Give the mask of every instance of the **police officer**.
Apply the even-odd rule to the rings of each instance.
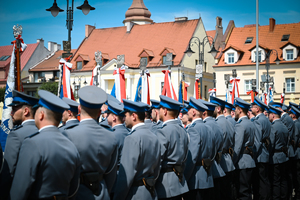
[[[16,90],[13,90],[13,99],[12,103],[8,105],[12,107],[11,117],[15,128],[11,130],[7,137],[6,144],[4,159],[4,163],[2,171],[0,177],[0,191],[1,195],[0,199],[7,199],[14,175],[22,142],[28,136],[39,131],[35,125],[34,119],[34,115],[35,109],[31,108],[38,102],[38,99],[31,96],[25,94]]]
[[[291,114],[290,115],[293,120],[295,124],[295,149],[296,161],[295,165],[296,169],[295,178],[296,179],[295,186],[295,199],[300,199],[300,121],[298,120],[300,117],[300,110],[296,107],[292,105],[290,110]]]
[[[77,199],[83,199],[87,200],[92,199],[109,199],[109,195],[115,180],[117,168],[117,152],[118,150],[116,138],[110,129],[106,129],[98,124],[97,119],[101,112],[100,107],[107,101],[107,95],[103,90],[95,86],[85,86],[78,91],[79,100],[80,104],[78,108],[80,114],[81,120],[79,125],[69,130],[66,130],[62,133],[67,136],[75,145],[80,155],[81,167],[80,184],[77,195]]]
[[[160,102],[156,100],[152,99],[150,100],[151,102],[151,106],[152,110],[151,114],[152,120],[154,124],[152,127],[152,132],[155,133],[156,133],[158,126],[159,128],[162,124],[162,121],[160,121],[159,116]]]
[[[224,178],[226,174],[225,173],[221,166],[222,161],[222,165],[226,165],[225,160],[222,160],[223,140],[223,134],[222,130],[213,117],[215,108],[218,105],[199,99],[203,104],[207,106],[208,110],[207,108],[203,113],[203,118],[204,123],[212,128],[212,131],[214,135],[214,144],[213,146],[215,147],[213,152],[214,154],[214,158],[212,168],[212,173],[214,180],[214,189],[213,193],[214,195],[214,199],[221,199],[221,195],[225,194],[221,194],[223,185]]]
[[[151,106],[150,106],[147,104],[144,105],[146,106],[145,117],[144,122],[146,126],[147,126],[149,130],[152,130],[152,127],[154,124],[151,119],[152,111]]]
[[[216,116],[216,120],[215,120],[218,125],[222,130],[223,139],[222,160],[220,164],[226,175],[224,178],[223,187],[221,190],[221,194],[223,198],[228,199],[232,199],[233,194],[232,193],[234,189],[233,182],[233,172],[235,169],[234,165],[232,161],[233,152],[234,136],[234,128],[228,119],[227,121],[223,113],[224,109],[225,111],[225,106],[226,102],[220,99],[213,96],[210,97],[210,102],[216,104],[217,106],[215,107],[214,116]]]
[[[35,115],[35,124],[40,131],[26,138],[23,142],[21,147],[13,181],[10,193],[11,199],[17,200],[20,199],[66,199],[74,195],[77,191],[80,169],[80,161],[79,154],[74,145],[65,137],[61,133],[57,127],[61,120],[63,111],[70,107],[63,101],[52,93],[41,89],[38,93],[40,97]]]
[[[203,123],[202,117],[204,111],[208,109],[204,104],[192,97],[191,96],[187,114],[189,119],[192,123],[190,125],[187,132],[188,132],[190,138],[188,158],[187,158],[185,171],[184,172],[190,191],[184,195],[184,200],[195,199],[198,192],[202,200],[211,199],[212,189],[214,187],[212,174],[211,167],[213,157],[214,157],[212,129],[207,125]]]
[[[270,140],[271,124],[267,117],[263,113],[267,106],[256,96],[254,99],[251,110],[255,117],[253,122],[257,130],[255,136],[255,157],[256,167],[253,173],[253,181],[252,183],[254,199],[270,199],[270,193],[269,172],[269,154]]]
[[[66,129],[70,129],[78,125],[79,123],[78,118],[77,120],[78,110],[78,105],[80,104],[75,101],[65,97],[64,96],[62,100],[70,106],[70,108],[69,110],[65,110],[62,116],[62,120],[63,124],[59,129],[61,132]]]
[[[288,158],[288,148],[287,150],[289,132],[286,126],[284,126],[282,121],[280,118],[282,111],[270,105],[269,108],[269,119],[272,124],[271,129],[270,137],[271,145],[271,161],[272,166],[271,173],[272,182],[271,180],[272,186],[272,194],[273,200],[280,199],[287,199],[288,188],[286,168],[288,166],[286,165]]]
[[[174,200],[181,199],[181,195],[188,192],[188,187],[183,173],[184,171],[184,164],[186,160],[188,152],[188,146],[189,140],[188,135],[182,126],[175,120],[177,117],[180,109],[181,103],[170,98],[162,95],[160,95],[160,103],[159,118],[163,122],[162,126],[157,129],[157,135],[159,139],[161,146],[161,169],[159,177],[156,184],[156,188],[157,194],[159,199],[170,199]]]
[[[233,105],[227,102],[225,104],[225,108],[223,112],[224,115],[227,120],[229,120],[229,121],[233,126],[234,127],[236,123],[235,119],[232,118],[231,113],[233,109],[235,109]]]
[[[127,100],[123,99],[125,116],[125,123],[127,127],[131,129],[130,135],[125,138],[120,165],[119,173],[116,184],[116,188],[114,198],[116,200],[120,200],[124,199],[129,200],[138,200],[143,199],[148,200],[157,199],[157,195],[155,191],[155,180],[158,176],[159,172],[160,158],[160,144],[156,135],[151,132],[143,122],[145,117],[145,111],[147,108],[144,103]]]
[[[283,105],[282,103],[276,102],[271,102],[270,105],[271,105],[282,111],[281,116],[281,120],[283,123],[287,128],[289,132],[288,143],[288,160],[287,164],[288,178],[288,198],[292,197],[293,185],[293,179],[295,178],[293,175],[293,167],[294,169],[296,159],[295,158],[294,146],[295,142],[294,140],[295,136],[295,125],[292,119],[287,112],[284,112],[288,109],[287,106]]]
[[[255,163],[253,157],[253,147],[254,143],[255,127],[247,117],[247,113],[251,105],[240,98],[236,98],[235,103],[235,115],[237,122],[234,128],[235,129],[235,133],[234,152],[233,161],[237,170],[237,179],[238,183],[237,185],[238,194],[238,198],[242,200],[246,200],[251,199],[251,178],[253,170],[255,167]]]
[[[179,116],[182,123],[183,127],[187,130],[191,124],[191,120],[190,122],[187,112],[188,114],[188,105],[184,104],[183,108],[180,110],[180,114]]]

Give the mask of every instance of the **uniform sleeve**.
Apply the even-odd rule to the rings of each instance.
[[[184,173],[186,180],[188,181],[193,171],[199,155],[200,145],[200,135],[196,129],[194,128],[196,127],[191,127],[188,129],[188,133],[190,138],[190,142],[188,146],[188,154],[186,162],[186,165]]]
[[[77,154],[77,160],[78,162],[76,164],[76,169],[74,173],[74,175],[70,183],[69,192],[68,198],[73,200],[74,199],[76,198],[76,194],[79,188],[80,180],[80,175],[81,167],[80,156],[78,152]]]
[[[104,177],[108,190],[109,194],[110,193],[116,180],[117,174],[118,158],[118,147],[116,144],[116,147],[111,157],[112,158],[109,166],[107,171],[104,175]]]
[[[168,148],[168,141],[164,134],[163,135],[162,129],[158,129],[157,132],[157,136],[161,146],[161,165],[162,163],[162,162],[164,159],[166,152],[166,151]]]
[[[0,181],[0,192],[3,199],[7,199],[9,194],[10,189],[17,162],[19,151],[20,146],[21,144],[18,137],[17,136],[15,131],[11,131],[7,138],[6,146],[5,150],[3,167],[1,172]]]
[[[234,150],[233,163],[236,164],[238,162],[242,149],[244,138],[244,128],[240,125],[242,124],[237,124],[235,127],[235,139]]]
[[[253,121],[255,133],[254,136],[254,144],[255,144],[254,148],[255,146],[254,150],[254,154],[256,154],[259,150],[262,144],[262,142],[261,144],[263,134],[262,131],[262,127],[261,122],[258,121],[260,120],[255,120]]]
[[[127,136],[125,139],[124,143],[122,156],[121,158],[119,172],[116,184],[116,187],[114,196],[114,200],[125,199],[134,180],[135,175],[137,171],[138,163],[140,152],[140,146],[139,142],[134,139],[133,137]]]
[[[15,174],[10,192],[11,198],[15,200],[28,199],[32,186],[35,181],[37,172],[41,161],[41,155],[40,157],[38,146],[35,144],[36,143],[29,138],[25,139],[22,145],[20,150],[18,162],[16,168]]]

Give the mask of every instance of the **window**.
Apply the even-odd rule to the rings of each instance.
[[[161,93],[162,93],[164,86],[164,82],[161,82]]]
[[[258,55],[259,60],[257,61],[261,62],[261,50],[260,52],[259,50]],[[256,51],[254,52],[255,58],[255,63],[256,61]]]
[[[287,34],[289,35],[283,35],[281,41],[288,41],[289,40],[289,36],[291,35]]]
[[[43,80],[40,79],[45,78],[45,72],[34,72],[34,82],[39,82],[39,78],[42,82]]]
[[[82,68],[82,61],[78,61],[76,64],[76,68],[77,70],[81,70]]]
[[[161,64],[166,65],[165,62],[166,64],[166,56],[163,56],[162,59],[163,59],[163,63]]]
[[[228,64],[230,64],[234,63],[234,53],[228,53]]]
[[[53,71],[53,76],[54,80],[55,78],[59,78],[60,72],[61,71]]]
[[[286,60],[293,60],[294,59],[293,56],[293,50],[292,49],[290,50],[286,50]]]
[[[286,78],[286,92],[295,92],[295,78]]]
[[[248,44],[252,43],[253,37],[247,37],[246,41],[244,42],[247,44]]]
[[[252,87],[251,80],[245,80],[245,91],[248,91],[252,89]]]
[[[5,61],[11,56],[9,55],[5,56],[0,57],[0,61]]]

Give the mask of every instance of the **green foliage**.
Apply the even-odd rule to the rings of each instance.
[[[5,86],[1,88],[0,89],[0,102],[4,102],[5,93],[6,87]]]
[[[58,94],[58,82],[45,82],[43,83],[42,83],[40,87],[39,86],[38,91],[41,90],[45,90],[50,92],[56,95]],[[38,97],[38,93],[36,93],[37,98]]]

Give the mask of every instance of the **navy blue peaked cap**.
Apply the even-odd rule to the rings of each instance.
[[[263,101],[262,102],[260,98],[256,96],[254,99],[254,103],[253,101],[252,105],[256,105],[260,107],[265,110],[267,107],[267,106]]]
[[[272,106],[274,105],[269,105],[268,109],[268,113],[274,113],[278,115],[281,115],[282,111],[278,109],[279,108]]]
[[[152,108],[159,109],[160,107],[160,101],[152,99],[150,99],[151,105]]]
[[[105,91],[98,87],[94,86],[86,86],[82,88],[78,91],[78,93],[80,105],[84,106],[88,108],[95,109],[101,108],[101,107],[107,100],[107,95]]]
[[[175,110],[180,110],[182,106],[182,103],[179,102],[173,99],[163,95],[160,95],[160,106],[168,109]]]
[[[147,104],[140,102],[136,102],[129,100],[123,99],[124,108],[124,112],[145,112],[147,108],[148,110]]]
[[[78,113],[78,109],[79,103],[71,99],[65,97],[64,96],[62,100],[70,106],[70,111],[77,113]]]
[[[291,108],[291,112],[297,116],[298,118],[300,115],[300,110],[296,107],[292,105]]]
[[[225,101],[216,97],[212,96],[210,96],[210,102],[217,105],[222,106],[224,106],[225,108],[226,102]]]
[[[66,110],[69,110],[70,108],[70,106],[61,99],[52,93],[48,91],[43,90],[39,90],[38,93],[38,94],[40,97],[39,101],[38,102],[34,107],[38,107],[40,106],[48,109],[55,112],[62,113]]]
[[[251,105],[251,104],[238,97],[236,98],[235,99],[235,107],[238,106],[245,109],[249,109]]]
[[[202,100],[203,99],[198,99],[198,101],[200,101],[202,103],[206,106],[207,106],[208,109],[206,110],[213,111],[214,111],[216,106],[218,106],[216,104]]]
[[[200,101],[198,100],[200,99],[195,99],[194,97],[190,97],[189,107],[187,108],[194,108],[199,111],[204,112],[206,110],[208,110],[208,107]]]

